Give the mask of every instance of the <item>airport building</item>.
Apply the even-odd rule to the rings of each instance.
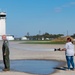
[[[6,13],[4,12],[0,12],[0,40],[2,40],[2,35],[6,35],[8,40],[14,40],[14,37],[10,35],[7,35],[6,32]]]

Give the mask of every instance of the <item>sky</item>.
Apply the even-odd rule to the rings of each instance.
[[[0,12],[6,12],[7,16],[6,14],[6,30],[7,34],[14,35],[16,37],[21,37],[27,35],[28,32],[29,34],[30,35],[35,35],[39,34],[40,31],[40,34],[43,34],[47,32],[47,33],[52,34],[56,34],[73,35],[75,32],[75,0],[0,0]]]

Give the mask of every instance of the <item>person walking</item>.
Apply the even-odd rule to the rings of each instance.
[[[3,71],[9,71],[10,70],[10,66],[9,55],[9,46],[7,38],[6,40],[6,35],[3,35],[2,37],[3,43],[2,47],[3,57],[4,68]]]
[[[72,70],[74,70],[74,46],[72,42],[71,38],[67,38],[67,42],[65,46],[66,47],[61,50],[64,51],[65,51],[66,58],[67,62],[68,70],[70,70],[70,66],[72,65]]]

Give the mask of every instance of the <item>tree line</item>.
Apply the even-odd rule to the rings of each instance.
[[[31,36],[28,34],[24,37],[30,38],[28,39],[30,40],[51,40],[65,35],[63,34],[53,34],[45,33],[41,35],[39,34]]]

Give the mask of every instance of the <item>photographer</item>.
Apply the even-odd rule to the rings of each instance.
[[[72,42],[71,38],[67,38],[67,43],[65,44],[65,48],[64,48],[60,51],[65,51],[66,58],[68,67],[68,70],[70,70],[70,63],[72,66],[72,70],[74,70],[74,46]]]

